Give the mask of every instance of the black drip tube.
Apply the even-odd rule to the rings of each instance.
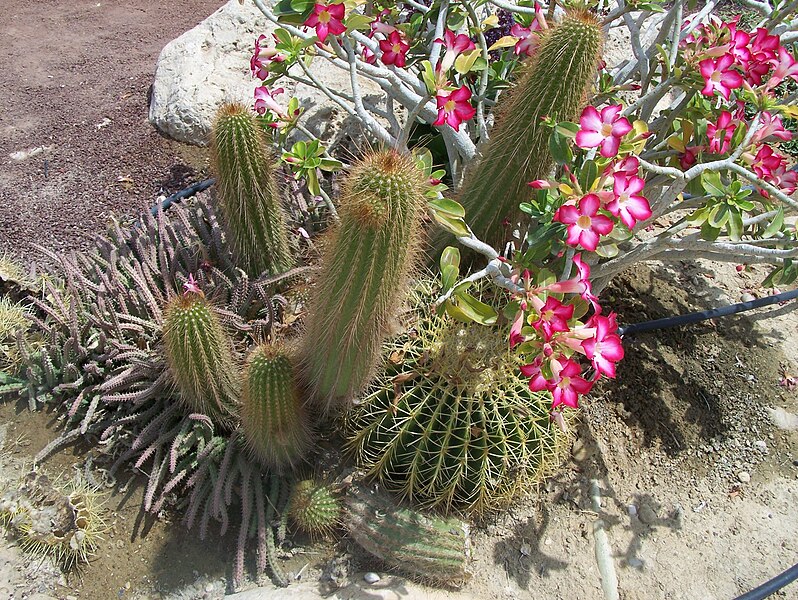
[[[791,567],[772,579],[752,590],[736,598],[735,600],[761,600],[773,594],[792,582],[798,579],[798,563]]]
[[[169,196],[162,201],[156,204],[150,209],[150,213],[155,216],[159,210],[167,211],[172,205],[192,196],[207,189],[213,185],[216,181],[213,177],[194,184]]]

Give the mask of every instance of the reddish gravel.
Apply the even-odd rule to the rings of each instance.
[[[222,5],[223,0],[138,0],[128,3],[76,0],[50,0],[45,4],[24,0],[3,0],[0,12],[0,73],[0,250],[29,256],[34,243],[57,249],[85,248],[93,233],[102,233],[111,215],[126,219],[153,203],[160,191],[173,192],[202,175],[205,152],[163,138],[147,122],[148,94],[158,55],[165,44],[198,23]],[[50,148],[24,160],[15,160],[9,155],[39,147]]]

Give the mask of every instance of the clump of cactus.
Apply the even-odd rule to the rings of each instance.
[[[464,583],[468,577],[467,568],[470,555],[470,540],[468,525],[457,519],[423,514],[418,511],[398,506],[394,500],[372,489],[355,485],[349,488],[345,497],[345,513],[344,522],[348,533],[361,547],[384,562],[389,567],[438,585],[458,586]]]
[[[339,525],[341,517],[341,504],[330,486],[314,479],[306,479],[295,483],[292,490],[287,510],[289,518],[299,530],[311,536],[323,537],[328,535]]]
[[[388,322],[400,306],[408,277],[416,261],[420,228],[419,219],[427,183],[411,157],[391,150],[369,154],[350,172],[342,190],[340,221],[323,257],[321,270],[307,318],[302,356],[304,379],[314,401],[327,413],[340,406],[366,385],[373,373]]]
[[[292,359],[283,347],[272,344],[262,344],[251,352],[244,370],[241,415],[241,421],[244,437],[254,457],[264,465],[279,473],[290,469],[300,463],[312,446],[312,429],[294,378]]]
[[[2,296],[0,300],[0,371],[12,374],[17,372],[21,363],[21,359],[16,336],[25,334],[30,326],[30,308],[21,303],[13,302],[8,296]]]
[[[47,476],[40,473],[32,472],[24,477],[20,485],[0,495],[0,523],[5,524],[13,534],[17,536],[23,549],[35,555],[51,557],[65,569],[87,562],[96,551],[108,526],[104,519],[103,503],[99,491],[81,478],[62,485],[54,484]]]
[[[236,367],[231,340],[209,302],[201,292],[188,291],[169,302],[164,311],[163,338],[166,358],[170,372],[180,392],[181,399],[189,411],[209,416],[213,422],[224,427],[230,427],[236,419],[239,392]]]
[[[549,149],[550,128],[542,120],[547,117],[555,121],[574,121],[585,102],[587,92],[596,75],[596,68],[601,56],[602,40],[601,24],[592,13],[580,10],[568,12],[559,25],[543,32],[537,49],[514,88],[499,100],[496,110],[496,121],[487,144],[482,150],[482,156],[466,173],[459,200],[465,210],[468,223],[479,238],[498,248],[503,247],[507,234],[504,223],[516,223],[523,217],[518,205],[527,200],[529,193],[527,182],[548,177],[554,164]],[[450,238],[449,234],[439,234],[435,243],[436,251],[440,253]]]
[[[550,418],[551,397],[547,394],[531,392],[519,373],[519,360],[507,347],[506,334],[474,324],[465,325],[427,312],[406,333],[388,344],[389,361],[386,370],[369,389],[359,406],[355,407],[350,424],[352,435],[349,445],[368,474],[379,479],[387,489],[415,502],[445,510],[457,509],[478,515],[506,505],[548,474],[560,463],[570,439]]]
[[[219,109],[212,129],[211,150],[213,169],[217,177],[216,190],[233,248],[242,268],[251,276],[259,276],[266,270],[272,275],[286,271],[294,264],[284,212],[280,204],[279,190],[275,175],[275,160],[262,129],[258,125],[250,109],[242,104],[226,103]]]

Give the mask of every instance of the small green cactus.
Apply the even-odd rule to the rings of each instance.
[[[202,293],[188,292],[171,300],[164,310],[163,337],[166,357],[171,375],[179,390],[181,399],[188,410],[207,415],[218,425],[227,428],[234,424],[238,400],[238,374],[233,353],[232,341],[223,328],[213,308]]]
[[[311,536],[327,536],[339,525],[341,516],[341,505],[329,486],[312,479],[298,481],[293,487],[287,510],[289,517],[299,530]]]
[[[466,220],[479,238],[497,248],[503,247],[506,237],[504,220],[515,223],[521,220],[520,204],[529,198],[528,181],[549,177],[553,164],[549,148],[550,129],[541,120],[546,117],[559,121],[576,119],[586,100],[586,92],[595,77],[602,46],[601,23],[588,11],[570,11],[560,24],[544,32],[537,50],[514,88],[499,100],[495,124],[490,133],[490,140],[482,151],[482,157],[466,173],[459,200],[466,212]],[[451,233],[437,233],[434,243],[436,257],[451,241]]]
[[[287,352],[279,346],[263,343],[251,353],[244,371],[241,413],[242,428],[245,440],[255,458],[264,465],[279,473],[296,466],[303,458],[312,446],[312,432],[307,415],[294,380],[292,362]]]
[[[447,510],[456,509],[479,515],[506,505],[554,469],[564,456],[570,438],[550,418],[551,397],[546,393],[534,393],[520,376],[518,359],[508,348],[504,332],[474,324],[465,325],[427,313],[409,331],[388,345],[392,366],[370,388],[360,404],[352,412],[349,429],[353,433],[348,446],[357,453],[360,465],[369,475],[377,477],[387,489],[418,503]]]
[[[217,178],[216,186],[220,205],[226,223],[232,246],[243,268],[249,275],[256,277],[268,270],[272,275],[289,270],[294,263],[289,241],[285,215],[281,207],[275,173],[274,158],[267,144],[264,133],[256,122],[251,110],[242,104],[226,103],[219,110],[212,130],[211,151],[213,170]]]
[[[417,511],[397,506],[393,500],[373,490],[354,485],[349,488],[345,497],[345,509],[344,523],[348,533],[361,547],[384,562],[390,567],[432,583],[453,586],[462,585],[468,577],[467,568],[470,552],[470,542],[468,525],[458,519],[427,516]]]
[[[310,305],[302,351],[303,375],[314,401],[325,414],[345,403],[367,383],[372,375],[389,320],[400,307],[407,278],[415,263],[421,228],[419,219],[427,183],[411,157],[391,150],[370,154],[353,168],[344,184],[340,213],[341,221],[325,253],[313,300]]]

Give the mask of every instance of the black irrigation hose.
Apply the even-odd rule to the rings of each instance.
[[[784,302],[798,298],[798,289],[766,297],[713,309],[664,318],[651,321],[634,324],[618,328],[618,334],[622,336],[647,331],[695,323],[717,317],[726,316],[777,303]]]
[[[736,598],[735,600],[761,600],[773,594],[794,581],[798,578],[798,564],[795,565],[763,584],[752,590]]]
[[[172,205],[192,196],[207,189],[213,185],[216,181],[213,177],[194,184],[169,196],[162,201],[154,205],[150,210],[150,212],[153,216],[157,214],[160,209],[164,211],[168,210]]]

